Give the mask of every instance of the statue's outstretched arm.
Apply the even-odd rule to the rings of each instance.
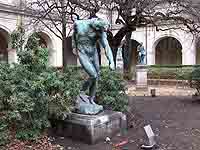
[[[106,56],[109,61],[109,65],[112,70],[116,69],[115,68],[113,57],[112,51],[109,45],[107,38],[107,34],[104,32],[103,32],[101,37],[100,41],[99,41],[101,46],[105,49]]]

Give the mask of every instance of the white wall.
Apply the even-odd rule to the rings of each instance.
[[[0,3],[8,5],[16,5],[19,0],[0,0]]]
[[[26,28],[28,27],[25,27],[26,31],[26,39],[28,39],[28,38],[31,34],[35,32],[39,32],[41,31],[46,34],[50,38],[51,42],[51,51],[50,62],[49,60],[50,65],[57,67],[61,67],[62,65],[62,41],[52,33],[52,32],[45,28],[41,30],[37,30],[37,28],[32,27]],[[0,12],[0,28],[4,29],[8,34],[9,35],[16,29],[17,25],[17,20],[18,16],[13,14],[6,13]],[[16,62],[17,60],[16,56],[14,60],[10,59],[12,58],[14,59],[14,57],[13,56],[9,58],[9,63],[12,62]],[[10,45],[9,44],[8,49],[10,49]],[[25,19],[23,20],[27,21],[29,20]],[[55,28],[54,30],[56,31]],[[24,24],[26,24],[25,22]],[[11,54],[13,55],[13,53]]]
[[[149,27],[147,28],[139,28],[134,32],[132,34],[132,39],[134,39],[138,41],[139,42],[143,42],[145,47],[147,51],[147,64],[150,65],[154,65],[155,63],[155,49],[159,41],[165,37],[173,37],[175,38],[181,43],[182,47],[182,64],[185,65],[192,65],[196,63],[196,47],[195,37],[191,34],[179,29],[180,30],[172,30],[160,31],[156,31],[154,27]]]

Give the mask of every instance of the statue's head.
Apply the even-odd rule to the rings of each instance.
[[[108,22],[100,18],[93,18],[91,19],[90,19],[92,27],[93,27],[97,30],[102,30],[107,31],[109,29],[110,25]]]

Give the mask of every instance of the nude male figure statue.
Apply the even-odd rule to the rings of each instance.
[[[109,62],[109,65],[110,69],[114,70],[115,68],[112,52],[107,39],[107,35],[106,32],[109,26],[109,24],[102,19],[98,18],[91,18],[93,19],[83,20],[77,20],[74,25],[74,32],[72,38],[72,46],[74,50],[75,50],[77,54],[82,67],[86,71],[89,76],[89,78],[83,85],[81,91],[85,92],[88,88],[89,90],[89,99],[90,103],[95,105],[94,101],[96,93],[97,83],[99,76],[100,71],[98,54],[96,46],[97,42],[105,49],[106,55]]]

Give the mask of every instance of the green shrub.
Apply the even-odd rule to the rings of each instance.
[[[193,66],[191,65],[150,65],[152,66],[148,66],[148,78],[153,79],[172,79],[183,80],[187,80],[188,77],[192,71],[194,67],[197,67],[198,65]]]
[[[44,129],[49,126],[48,117],[48,102],[49,96],[44,85],[46,78],[43,74],[45,71],[47,65],[46,61],[49,55],[44,56],[38,55],[41,53],[36,53],[36,51],[47,51],[44,49],[39,48],[38,43],[39,40],[36,37],[36,35],[32,35],[36,38],[31,39],[30,43],[35,43],[31,47],[27,46],[23,51],[18,52],[19,60],[19,64],[14,64],[11,68],[9,65],[1,66],[0,83],[2,85],[0,88],[0,99],[3,105],[3,110],[6,111],[6,115],[8,119],[7,122],[11,125],[16,126],[16,137],[19,138],[32,139],[37,137],[38,133]],[[40,68],[44,68],[43,70]]]
[[[122,75],[116,72],[112,71],[111,71],[107,68],[103,68],[101,71],[100,79],[98,83],[98,92],[97,90],[98,103],[102,105],[106,108],[111,109],[115,111],[121,111],[123,112],[127,110],[128,102],[128,98],[125,92],[125,84]]]
[[[26,66],[20,65],[15,65],[14,67],[10,68],[10,74],[6,74],[4,77],[1,73],[0,77],[0,81],[3,86],[1,86],[0,91],[1,95],[0,96],[0,100],[1,98],[3,105],[4,103],[3,108],[6,112],[9,124],[15,124],[18,133],[19,130],[25,131],[29,129],[34,130],[41,130],[49,126],[47,117],[48,111],[48,95],[42,83],[43,78],[39,78],[40,76],[35,73],[28,70],[27,70]],[[29,138],[34,138],[35,136],[31,134]],[[17,137],[19,137],[18,134]]]
[[[73,99],[78,95],[80,87],[80,76],[77,72],[73,72],[69,69],[64,72],[57,71],[54,69],[48,68],[48,69],[35,72],[29,70],[26,65],[19,65],[21,64],[10,67],[1,65],[0,70],[0,84],[3,84],[0,88],[0,102],[3,104],[1,109],[7,112],[8,120],[10,124],[15,124],[17,128],[17,138],[21,138],[30,139],[37,137],[42,130],[49,126],[48,118],[53,117],[62,118],[71,111],[73,104]]]
[[[8,128],[9,130],[8,124],[6,120],[6,116],[2,113],[0,113],[0,146],[8,143],[9,141],[9,131]]]
[[[49,123],[48,119],[53,117],[61,119],[65,117],[65,115],[71,111],[73,105],[73,101],[79,93],[80,87],[82,84],[83,79],[81,76],[82,70],[77,67],[68,67],[62,72],[52,68],[47,67],[46,69],[34,71],[37,69],[30,70],[30,66],[20,64],[16,64],[11,67],[9,65],[1,64],[0,67],[0,84],[2,85],[0,88],[0,102],[2,105],[1,111],[5,111],[6,120],[0,122],[0,133],[5,138],[1,138],[0,143],[5,143],[9,138],[8,131],[9,127],[14,125],[16,128],[16,138],[21,139],[35,139],[41,134],[43,130],[49,127]],[[121,75],[106,68],[101,70],[101,77],[99,83],[97,94],[99,104],[103,105],[107,108],[118,111],[125,111],[127,107],[128,103],[128,99],[125,93],[124,82]]]
[[[17,50],[17,52],[21,51],[23,48],[23,47],[25,40],[25,30],[20,26],[18,26],[16,30],[14,30],[11,34],[11,42],[10,40],[11,46],[12,48]]]
[[[4,137],[0,138],[0,144],[3,144],[10,139],[9,132],[8,133],[10,127],[14,126],[16,130],[16,138],[21,139],[35,139],[50,125],[48,120],[51,116],[56,117],[63,118],[65,114],[70,112],[72,107],[72,101],[74,97],[78,95],[80,87],[80,75],[76,73],[76,74],[69,68],[66,69],[65,72],[61,72],[48,66],[47,64],[48,56],[47,49],[41,49],[38,45],[37,38],[33,37],[29,43],[35,43],[34,45],[28,46],[22,51],[18,52],[19,60],[19,64],[14,64],[11,66],[7,64],[0,64],[0,102],[1,106],[0,108],[0,112],[4,112],[7,120],[0,118],[0,135]]]
[[[196,89],[197,91],[197,93],[195,94],[200,95],[200,67],[194,67],[193,71],[191,73],[188,77],[188,81],[189,81],[191,87]]]
[[[149,70],[148,72],[149,78],[161,78],[161,79],[165,78],[169,79],[186,80],[189,82],[190,87],[195,88],[197,90],[197,94],[200,95],[200,65],[152,65],[154,66],[149,66]]]
[[[18,51],[19,64],[0,64],[0,136],[0,145],[9,142],[11,128],[15,129],[16,134],[16,138],[25,140],[37,138],[50,124],[48,119],[51,118],[61,119],[65,118],[67,113],[70,113],[73,106],[73,101],[79,93],[80,87],[84,78],[82,70],[78,67],[68,67],[61,71],[55,69],[48,66],[48,50],[39,47],[39,40],[37,34],[33,34],[26,44],[25,49],[21,50],[21,46]],[[121,111],[125,111],[128,103],[128,100],[126,95],[122,78],[121,75],[103,68],[100,79],[98,91],[99,103],[109,107],[114,110]],[[16,39],[17,33],[13,42],[13,47],[19,48],[19,45]]]
[[[48,83],[46,86],[48,92],[51,96],[49,100],[49,116],[52,117],[61,118],[65,117],[66,113],[66,112],[70,112],[73,108],[74,101],[77,96],[80,92],[80,89],[82,81],[80,73],[76,67],[69,67],[65,68],[64,72],[55,71],[50,75],[48,76],[47,81],[48,79]]]

